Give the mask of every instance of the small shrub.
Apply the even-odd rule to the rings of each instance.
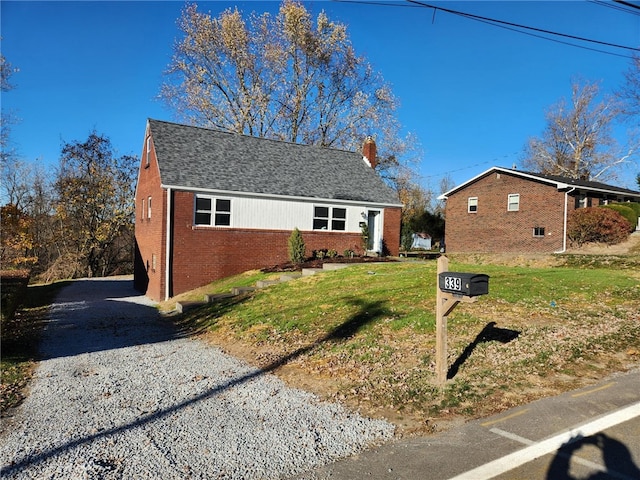
[[[602,207],[613,210],[617,212],[625,218],[630,224],[630,231],[635,230],[638,222],[638,215],[634,209],[635,208],[630,207],[631,204],[610,204]]]
[[[306,247],[301,233],[296,227],[292,232],[288,240],[288,248],[289,258],[292,263],[296,264],[300,264],[304,262],[305,258],[305,253]]]
[[[354,251],[350,249],[346,249],[343,253],[343,256],[346,258],[352,258],[355,256],[355,252]]]
[[[361,234],[363,249],[366,252],[369,248],[369,238],[370,234],[368,226],[368,224],[364,222],[363,221],[360,225],[361,229]]]
[[[576,209],[570,213],[568,220],[568,237],[576,245],[592,242],[605,243],[609,245],[619,243],[627,239],[631,230],[631,224],[619,213],[611,209],[595,207]]]
[[[338,252],[337,251],[333,249],[329,249],[326,254],[327,257],[332,259],[338,256]]]

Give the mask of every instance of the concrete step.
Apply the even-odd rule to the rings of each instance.
[[[226,299],[231,298],[236,295],[232,293],[220,293],[216,294],[208,294],[204,296],[204,301],[208,303],[210,303]]]
[[[258,288],[264,288],[281,283],[280,280],[259,280],[261,281],[257,281],[256,286]]]
[[[232,287],[231,292],[234,295],[238,295],[252,292],[256,290],[256,287]]]
[[[181,302],[176,303],[175,311],[181,314],[194,309],[198,308],[207,304],[209,302],[195,301],[185,301]]]
[[[302,271],[302,276],[308,276],[313,275],[319,272],[321,272],[324,270],[321,268],[303,268]]]
[[[285,282],[297,279],[302,277],[302,273],[296,272],[292,272],[290,273],[284,274],[280,276],[280,280],[281,282]]]
[[[347,268],[352,265],[351,264],[343,263],[324,263],[323,265],[323,269],[332,271]]]

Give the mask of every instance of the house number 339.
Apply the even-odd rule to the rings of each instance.
[[[444,286],[446,290],[452,290],[461,291],[462,289],[462,282],[461,278],[457,277],[452,277],[446,276],[444,279]]]

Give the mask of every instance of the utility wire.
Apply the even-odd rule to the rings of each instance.
[[[616,56],[624,58],[633,59],[633,56],[626,55],[576,44],[521,30],[520,29],[532,30],[552,35],[619,48],[640,52],[640,48],[631,47],[565,34],[490,18],[466,13],[432,5],[416,0],[405,0],[409,3],[395,3],[360,0],[333,0],[342,3],[350,3],[368,5],[417,8],[433,8],[434,14],[438,10],[455,15],[478,21],[519,33],[550,41],[609,55]],[[620,7],[624,12],[635,14],[635,13]],[[615,9],[615,5],[604,5],[609,6]],[[633,8],[640,8],[634,5]],[[598,0],[592,0],[599,3]]]
[[[636,9],[640,10],[640,6],[627,1],[619,0],[613,0],[613,1],[622,5],[624,5],[630,8]]]
[[[573,35],[556,32],[548,30],[514,23],[490,18],[458,11],[436,6],[416,0],[405,0],[409,3],[420,5],[424,7],[439,10],[456,15],[462,16],[468,18],[480,20],[493,23],[507,25],[513,27],[525,29],[547,34],[598,44],[606,46],[624,49],[633,51],[640,52],[640,48],[630,47],[613,43],[595,40]]]
[[[597,4],[596,5],[612,9],[625,13],[633,15],[640,16],[640,12],[636,12],[628,9],[624,7],[611,2],[612,1],[596,0],[587,0],[592,3]]]

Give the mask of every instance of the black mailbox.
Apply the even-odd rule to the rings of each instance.
[[[484,274],[480,274],[456,272],[444,272],[439,274],[439,287],[441,291],[466,296],[476,296],[489,294],[488,290],[489,276]]]

